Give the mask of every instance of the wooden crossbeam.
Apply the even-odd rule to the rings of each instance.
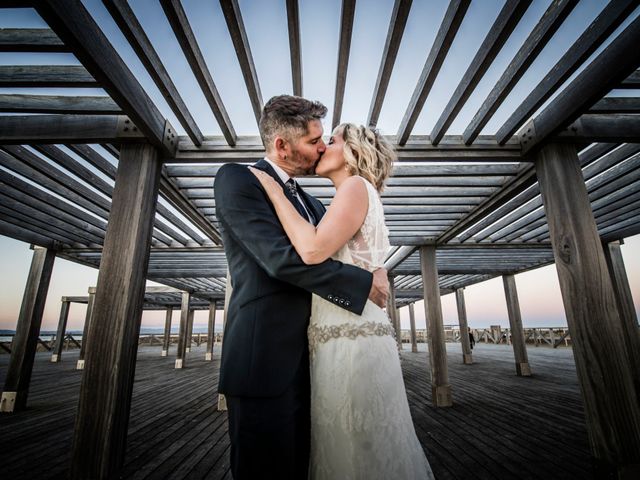
[[[601,114],[622,113],[629,114],[633,113],[637,114],[640,113],[640,98],[636,97],[605,97],[597,102],[591,107],[589,109],[587,113],[592,114]]]
[[[199,85],[217,121],[228,144],[233,146],[236,142],[236,135],[227,112],[202,54],[183,8],[178,0],[161,0],[161,5],[176,37]]]
[[[349,59],[355,11],[356,0],[342,0],[339,44],[338,51],[338,59],[334,100],[332,124],[332,129],[336,127],[340,122],[341,118]]]
[[[538,56],[545,46],[572,11],[577,4],[577,0],[560,0],[551,4],[518,51],[477,112],[463,133],[464,143],[468,145],[477,137],[482,129],[491,118],[530,66]]]
[[[469,66],[463,77],[431,132],[431,140],[433,144],[438,144],[455,118],[502,48],[530,4],[531,0],[517,0],[506,2]]]
[[[409,104],[400,125],[397,135],[399,145],[405,145],[417,120],[456,35],[461,23],[470,4],[470,0],[451,0],[442,23],[439,28],[436,38],[428,56],[417,84]]]
[[[587,141],[592,142],[640,142],[640,116],[636,114],[584,114],[570,125],[553,137],[553,141],[566,141],[575,142],[577,138],[581,142]]]
[[[302,54],[301,49],[300,32],[299,9],[298,0],[286,0],[287,18],[289,41],[293,91],[294,95],[303,96]]]
[[[125,0],[105,0],[104,3],[124,35],[160,91],[170,107],[194,144],[200,145],[203,139],[203,135],[188,109],[165,67],[136,17],[133,11]]]
[[[500,144],[507,142],[520,127],[530,118],[581,65],[624,20],[637,7],[637,2],[633,0],[620,0],[613,2],[609,2],[602,11],[562,57],[551,69],[549,74],[542,80],[516,109],[496,134],[497,139]]]
[[[120,115],[123,113],[119,106],[109,97],[69,96],[37,95],[11,94],[0,94],[0,112],[7,113],[29,113],[58,114],[80,114],[103,115]]]
[[[0,31],[0,52],[67,52],[70,51],[51,29],[45,28],[32,29],[16,28],[2,28]]]
[[[0,87],[25,87],[36,88],[71,87],[77,88],[94,87],[100,86],[94,78],[83,66],[48,65],[44,66],[40,65],[20,65],[16,66],[10,65],[2,65],[0,68]]]
[[[412,0],[396,0],[393,9],[380,65],[367,120],[367,125],[374,126],[377,124],[393,69],[404,31],[412,4]]]
[[[630,89],[640,89],[640,70],[636,70],[636,71],[632,73],[620,84],[619,88]]]

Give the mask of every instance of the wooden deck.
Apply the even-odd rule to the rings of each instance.
[[[432,408],[426,351],[413,354],[405,350],[402,355],[406,386],[417,432],[438,479],[517,479],[590,478],[590,463],[583,411],[571,349],[527,348],[533,376],[529,378],[515,377],[512,350],[505,345],[477,345],[474,351],[475,365],[462,366],[459,344],[447,344],[454,406],[445,410]],[[215,411],[218,362],[204,362],[204,347],[194,347],[188,357],[188,369],[174,370],[174,357],[160,357],[160,347],[144,347],[139,349],[124,479],[207,479],[230,478],[226,414]],[[75,367],[78,351],[64,352],[62,364],[49,363],[50,354],[38,353],[34,368],[28,410],[19,414],[0,414],[0,469],[4,478],[21,479],[65,478],[81,374]],[[4,381],[9,355],[0,357],[0,382]]]

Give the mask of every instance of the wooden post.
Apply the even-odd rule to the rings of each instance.
[[[410,321],[411,339],[412,353],[417,353],[418,351],[417,342],[417,338],[415,322],[415,316],[414,303],[411,303],[408,305],[409,309]]]
[[[390,288],[389,296],[387,306],[387,313],[390,319],[393,326],[395,332],[398,349],[402,349],[402,345],[400,328],[400,324],[398,312],[396,308],[395,293],[394,282],[394,278],[391,274],[388,277]]]
[[[190,311],[189,307],[190,299],[190,292],[182,292],[182,296],[181,311],[179,333],[177,351],[175,366],[176,369],[183,368],[185,365],[184,359],[185,361],[187,342],[187,334]]]
[[[172,316],[173,312],[173,307],[168,307],[166,311],[165,326],[164,331],[163,346],[161,356],[164,357],[168,356],[168,352],[170,347],[171,333]]]
[[[547,144],[536,153],[535,164],[551,239],[560,286],[573,345],[573,352],[583,396],[587,428],[592,452],[595,458],[598,471],[596,476],[617,475],[621,478],[631,478],[640,473],[640,401],[633,385],[638,373],[634,370],[625,335],[625,328],[618,312],[616,297],[593,215],[575,146],[568,144]]]
[[[470,343],[466,309],[464,294],[464,289],[460,288],[455,290],[457,308],[460,331],[460,338],[463,356],[463,364],[471,364],[473,363],[471,346]]]
[[[436,262],[436,247],[431,245],[420,246],[420,259],[424,292],[425,314],[428,324],[428,336],[432,386],[432,400],[435,407],[446,407],[452,405],[451,387],[449,383],[447,359],[438,278],[438,274]]]
[[[108,224],[102,254],[92,314],[92,324],[88,333],[85,371],[82,378],[71,457],[70,479],[74,480],[119,478],[124,460],[139,334],[143,306],[149,254],[161,167],[160,155],[157,149],[147,144],[122,144]]]
[[[224,309],[223,320],[223,332],[221,344],[224,342],[224,336],[226,332],[226,326],[228,311],[229,303],[232,293],[233,288],[232,287],[231,277],[228,271],[227,272],[225,291]],[[227,409],[226,399],[223,394],[219,394],[218,400],[218,404],[217,409],[220,411],[226,411]]]
[[[85,365],[85,358],[87,341],[89,334],[90,325],[92,320],[92,313],[95,296],[95,293],[89,292],[87,307],[86,311],[81,344],[80,349],[79,355],[76,368],[78,370],[83,370]]]
[[[519,376],[530,376],[531,374],[526,347],[518,298],[514,275],[503,275],[503,282],[510,325],[511,341],[515,357],[516,373]]]
[[[29,272],[16,328],[16,333],[13,339],[11,351],[4,387],[0,401],[0,412],[17,412],[26,409],[29,386],[34,362],[45,303],[56,253],[52,250],[40,247],[34,247],[31,265]]]
[[[208,323],[207,344],[207,348],[205,356],[205,360],[211,361],[213,359],[214,337],[215,331],[216,309],[216,301],[210,301],[209,310]]]
[[[64,343],[66,328],[70,307],[70,301],[61,301],[61,308],[58,326],[56,336],[56,340],[54,348],[52,353],[51,362],[56,363],[60,362],[61,358],[62,350]]]
[[[192,338],[193,334],[193,330],[194,314],[195,310],[190,308],[188,316],[187,332],[186,339],[186,345],[185,352],[189,353],[193,342]]]
[[[640,331],[637,317],[623,259],[620,248],[621,244],[619,241],[611,242],[604,246],[604,251],[605,257],[612,282],[621,319],[627,348],[632,356],[631,360],[633,363],[636,373],[640,372]],[[640,375],[636,374],[635,379],[635,383],[636,395],[640,398]]]

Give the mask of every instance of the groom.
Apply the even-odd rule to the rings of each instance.
[[[306,479],[309,459],[310,427],[310,388],[307,331],[311,307],[311,292],[360,315],[368,298],[383,307],[389,291],[386,270],[380,269],[373,273],[329,259],[319,265],[305,265],[292,246],[259,182],[246,166],[226,163],[217,173],[214,184],[216,208],[233,288],[228,307],[218,390],[226,395],[231,446],[231,469],[235,480],[262,478]],[[264,107],[260,121],[260,132],[267,156],[253,166],[266,172],[285,187],[286,195],[301,215],[316,225],[326,211],[322,203],[306,193],[293,181],[293,177],[311,174],[325,149],[321,120],[328,111],[324,105],[295,96],[281,95],[271,99]]]

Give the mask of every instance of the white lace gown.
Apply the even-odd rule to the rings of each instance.
[[[310,475],[311,480],[384,479],[433,479],[433,474],[415,432],[411,417],[400,365],[399,355],[392,325],[385,311],[368,300],[361,316],[351,313],[314,294],[310,325],[308,330],[311,360],[311,442]],[[360,231],[333,258],[372,271],[383,265],[389,247],[388,232],[385,224],[382,204],[374,186],[364,179],[368,191],[369,203],[368,212]]]

